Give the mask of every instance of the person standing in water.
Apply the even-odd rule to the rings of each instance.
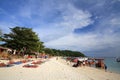
[[[107,66],[108,65],[104,64],[105,73],[107,70]]]

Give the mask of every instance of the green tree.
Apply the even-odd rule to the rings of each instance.
[[[15,28],[10,28],[11,32],[8,34],[4,34],[3,39],[3,41],[7,42],[4,44],[4,46],[9,47],[13,49],[20,50],[18,51],[22,50],[23,52],[23,50],[27,52],[36,51],[38,51],[44,47],[43,44],[43,42],[41,42],[35,32],[33,32],[31,28],[19,27],[13,27]]]
[[[42,53],[44,49],[45,46],[42,44],[45,42],[39,42],[38,48],[38,52],[41,52]]]
[[[54,53],[52,49],[48,48],[44,48],[44,50],[46,54],[50,54],[50,55],[54,56]]]
[[[82,53],[78,51],[65,50],[60,50],[54,49],[46,48],[44,49],[45,53],[47,53],[51,55],[58,56],[62,56],[75,57],[84,57],[86,56]]]

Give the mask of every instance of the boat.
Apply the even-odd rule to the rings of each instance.
[[[116,57],[116,62],[120,62],[120,57],[118,57],[117,59]]]

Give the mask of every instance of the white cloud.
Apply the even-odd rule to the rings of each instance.
[[[110,20],[110,24],[115,25],[120,25],[120,18],[118,17],[116,18],[114,18]]]
[[[80,35],[70,34],[58,39],[45,43],[46,46],[49,47],[61,49],[68,49],[73,50],[86,51],[90,51],[94,50],[93,51],[105,49],[110,48],[115,48],[117,46],[119,47],[120,45],[117,43],[120,43],[120,38],[119,38],[115,35],[107,35],[99,36],[99,34],[94,34],[88,33],[90,34],[84,34]]]
[[[105,2],[107,1],[89,1],[84,3],[81,7],[77,6],[75,8],[75,3],[74,5],[67,0],[57,0],[59,1],[53,0],[48,1],[44,0],[40,1],[40,0],[29,0],[26,2],[21,4],[23,5],[18,9],[20,9],[18,13],[16,12],[15,16],[11,16],[10,18],[15,21],[11,22],[5,23],[0,22],[0,29],[1,29],[5,32],[9,32],[8,27],[13,27],[17,25],[14,23],[22,24],[23,26],[30,25],[29,27],[32,27],[35,32],[39,35],[41,40],[44,42],[46,47],[62,49],[67,49],[83,51],[92,51],[106,49],[110,47],[113,48],[119,48],[120,46],[118,43],[120,43],[120,36],[119,38],[120,31],[119,33],[120,27],[120,22],[119,24],[120,19],[118,15],[119,14],[112,14],[112,11],[105,12],[106,8],[107,10],[108,5]],[[81,29],[86,27],[90,27],[88,26],[92,24],[93,24],[95,29],[94,28],[95,31],[79,34],[75,34],[73,31],[76,29]],[[7,14],[6,13],[4,10],[0,9],[0,11],[2,11],[2,13],[0,12],[0,14],[3,14],[10,16],[11,15]],[[93,17],[95,18],[96,22],[94,25]],[[79,4],[81,5],[84,1],[83,1]],[[24,20],[27,21],[29,21],[25,23]],[[96,4],[94,5],[92,7],[92,4]],[[84,4],[88,4],[87,6]],[[111,8],[110,8],[108,9],[113,9]],[[23,18],[21,19],[19,19],[19,18]],[[22,20],[20,21],[18,21],[18,20]]]
[[[10,28],[12,28],[18,25],[11,23],[0,22],[0,28],[2,31],[2,33],[9,33],[10,31],[9,27]]]
[[[93,43],[92,37],[94,37],[90,35],[89,37],[88,35],[82,36],[75,36],[74,34],[71,34],[67,35],[61,38],[51,41],[50,41],[44,44],[48,47],[49,47],[61,49],[69,49],[73,50],[86,49],[84,48],[88,49],[87,46],[88,48],[90,44],[91,46],[91,40]]]
[[[61,38],[72,33],[73,33],[74,30],[78,28],[82,28],[87,26],[93,23],[93,21],[89,18],[91,18],[91,14],[89,12],[85,11],[79,10],[75,8],[71,4],[65,5],[61,4],[63,5],[61,5],[62,7],[57,8],[59,12],[60,11],[62,12],[61,15],[58,15],[60,19],[61,20],[54,22],[56,23],[51,23],[46,26],[42,27],[43,28],[37,27],[39,28],[34,29],[38,34],[39,32],[39,35],[43,41],[50,41]]]
[[[120,43],[119,31],[117,34],[115,31],[115,30],[119,29],[119,18],[117,18],[117,16],[113,18],[110,15],[110,17],[103,19],[102,20],[100,24],[99,25],[95,25],[97,26],[97,30],[87,33],[82,34],[78,34],[78,35],[73,33],[72,30],[73,30],[77,28],[83,28],[84,26],[79,26],[73,27],[65,26],[64,24],[65,29],[69,29],[65,27],[69,27],[70,28],[70,31],[65,33],[69,33],[67,34],[62,37],[57,38],[53,40],[47,42],[44,44],[48,47],[60,49],[68,49],[72,50],[87,51],[85,52],[90,51],[99,51],[106,50],[106,52],[109,52],[109,49],[113,49],[113,52],[115,48],[115,50],[119,50],[120,45],[117,43]],[[87,20],[90,20],[90,17],[86,16],[87,18],[86,20],[82,18],[81,22],[83,20],[87,22]],[[89,21],[89,24],[85,24],[85,26],[89,25],[90,24],[92,24],[92,20],[90,23]],[[69,18],[67,23],[69,24],[69,20],[70,20],[71,17],[69,16],[70,18]],[[74,18],[72,18],[71,21],[73,20],[74,23]],[[66,23],[65,21],[62,23]],[[80,23],[76,23],[74,24],[78,24]],[[74,16],[74,13],[73,14]]]
[[[66,8],[62,9],[63,10],[62,13],[63,11],[62,15],[62,19],[64,19],[59,23],[61,24],[57,24],[63,26],[64,27],[68,27],[73,30],[77,28],[81,28],[85,27],[90,24],[94,22],[90,19],[91,15],[89,12],[81,10],[76,9],[73,5],[69,4],[68,4]]]

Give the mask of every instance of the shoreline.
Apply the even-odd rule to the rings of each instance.
[[[112,73],[103,71],[103,70],[96,69],[91,67],[77,67],[79,68],[72,67],[72,62],[71,64],[67,64],[65,60],[61,59],[61,57],[58,58],[58,60],[56,60],[56,57],[52,57],[54,58],[51,58],[45,62],[37,66],[39,67],[35,68],[25,68],[22,66],[29,63],[19,64],[21,65],[16,65],[12,67],[4,68],[5,67],[0,68],[0,79],[3,80],[10,80],[8,79],[15,80],[120,80],[120,74]],[[40,59],[34,59],[36,61]],[[31,63],[33,62],[28,62]]]
[[[86,66],[84,67],[89,67],[95,69],[101,70],[106,72],[111,73],[120,74],[120,72],[117,72],[111,69],[111,71],[108,67],[107,71],[104,71],[106,70],[99,68],[94,67],[96,66],[90,66],[92,67],[88,66]],[[59,59],[63,59],[59,61],[61,62],[68,65],[69,64],[72,66],[74,63],[68,61],[67,63],[66,60],[61,58],[60,56]],[[83,66],[80,66],[76,68],[83,67],[85,66]]]
[[[116,72],[109,71],[109,70],[105,71],[104,69],[95,68],[95,67],[89,67],[89,66],[81,66],[81,67],[77,67],[77,68],[73,67],[74,68],[76,69],[76,71],[82,73],[90,77],[92,76],[94,78],[96,78],[92,80],[99,80],[97,77],[101,76],[102,77],[101,75],[103,74],[104,75],[108,76],[106,77],[106,79],[104,79],[102,78],[102,79],[100,79],[100,80],[119,80],[120,79],[120,74]],[[60,62],[71,67],[72,67],[73,63],[70,63],[69,62],[67,63],[64,59],[62,59],[59,57],[59,62]],[[111,79],[107,79],[107,77],[110,77]],[[117,79],[114,79],[115,78],[115,76],[118,76],[116,77]],[[81,70],[82,72],[80,72]],[[89,73],[91,73],[91,75]],[[105,77],[105,76],[102,76]],[[86,71],[84,72],[84,71]],[[69,63],[69,64],[68,63]],[[96,75],[95,74],[96,74]],[[95,76],[94,75],[95,75]]]

